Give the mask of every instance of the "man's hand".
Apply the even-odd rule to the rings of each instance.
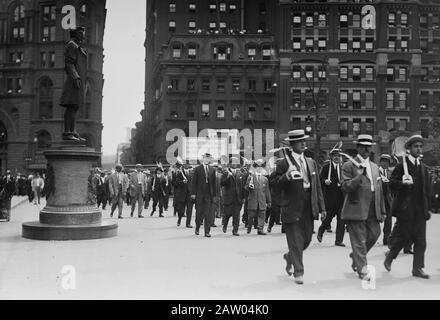
[[[365,167],[361,167],[357,169],[357,174],[360,175],[364,175],[366,171],[366,168]]]
[[[326,179],[325,182],[325,183],[328,187],[331,183],[331,180]]]
[[[194,200],[196,199],[196,195],[191,195],[191,199]]]
[[[404,175],[402,178],[402,183],[405,185],[413,185],[413,180],[412,176],[408,174],[409,175]]]
[[[430,210],[428,210],[428,219],[426,220],[430,220],[432,216],[432,211]]]
[[[324,221],[327,215],[326,211],[322,211],[321,214],[321,221]]]
[[[382,214],[380,218],[379,217],[379,222],[382,223],[384,222],[387,216],[385,215],[387,214]]]
[[[271,208],[271,203],[269,203],[271,202],[267,203],[267,207],[270,208]]]
[[[75,79],[73,81],[73,85],[74,83],[75,88],[80,89],[82,84],[82,82],[80,78]]]

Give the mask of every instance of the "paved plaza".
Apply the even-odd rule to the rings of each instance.
[[[315,236],[304,256],[305,273],[303,286],[296,285],[285,273],[282,255],[287,249],[285,237],[280,232],[280,226],[275,226],[271,235],[258,236],[255,229],[250,236],[245,234],[244,225],[240,225],[241,237],[232,237],[230,227],[227,234],[222,234],[219,218],[216,222],[218,227],[211,230],[212,238],[194,235],[194,230],[176,226],[176,219],[169,210],[162,219],[157,216],[150,217],[150,209],[144,213],[145,219],[129,218],[129,208],[124,207],[124,220],[119,220],[119,235],[114,238],[100,240],[53,242],[28,240],[21,237],[21,222],[37,220],[40,208],[25,201],[13,209],[11,223],[0,223],[0,299],[256,299],[440,299],[440,215],[434,215],[428,225],[427,237],[426,272],[431,275],[430,281],[411,277],[412,256],[401,254],[395,262],[391,273],[386,272],[383,266],[385,247],[380,243],[369,253],[369,263],[376,268],[376,280],[375,289],[366,290],[350,267],[348,233],[344,240],[347,248],[333,247],[334,233],[326,233],[322,244],[318,243]],[[63,288],[64,266],[72,266],[75,271],[76,285],[74,291]],[[109,219],[109,209],[102,212],[105,219]]]

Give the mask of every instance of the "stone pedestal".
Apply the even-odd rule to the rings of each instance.
[[[100,153],[77,142],[63,141],[58,143],[54,143],[52,148],[43,153],[48,161],[45,183],[49,194],[46,207],[40,211],[39,221],[23,223],[22,228],[22,236],[29,239],[44,240],[78,240],[95,239],[112,237],[117,235],[117,224],[109,221],[102,221],[102,212],[96,205],[96,198],[88,181],[93,164],[99,159]]]

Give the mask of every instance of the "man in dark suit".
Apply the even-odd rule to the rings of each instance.
[[[159,205],[159,217],[164,217],[163,214],[164,204],[166,193],[165,188],[166,190],[166,180],[163,175],[163,170],[160,166],[155,169],[155,173],[152,179],[151,178],[149,189],[152,195],[153,201],[153,209],[149,216],[152,216],[156,210],[157,205]]]
[[[408,139],[404,147],[410,151],[410,155],[405,158],[405,163],[400,163],[395,167],[390,180],[390,188],[396,195],[392,204],[392,213],[397,219],[397,223],[393,232],[393,239],[390,245],[390,250],[386,257],[384,264],[385,268],[390,272],[392,262],[404,246],[412,240],[414,244],[414,252],[412,272],[413,276],[425,279],[429,279],[429,275],[423,271],[424,266],[424,256],[426,249],[426,221],[430,219],[431,215],[430,191],[430,176],[425,165],[420,160],[424,143],[422,136],[418,135],[414,135]]]
[[[305,157],[304,152],[306,148],[306,136],[303,130],[293,130],[288,133],[289,136],[285,140],[290,142],[291,149],[286,150],[286,158],[279,163],[276,170],[280,187],[284,192],[283,198],[288,201],[288,205],[281,211],[281,217],[286,236],[289,252],[284,254],[283,258],[286,260],[286,271],[290,277],[292,274],[291,268],[293,264],[293,275],[297,284],[303,284],[303,276],[304,272],[303,259],[303,251],[307,249],[312,239],[314,220],[318,218],[321,212],[321,220],[326,217],[325,205],[318,173],[318,167],[316,163],[313,159]]]
[[[195,202],[195,200],[191,197],[192,191],[192,180],[194,172],[194,168],[190,167],[186,169],[184,167],[183,170],[187,176],[188,182],[187,184],[188,190],[186,201],[186,214],[185,212],[186,218],[186,227],[188,228],[192,228],[193,226],[191,225],[192,213]]]
[[[384,221],[385,217],[385,207],[381,179],[378,166],[369,159],[371,152],[371,147],[374,143],[371,135],[366,135],[360,134],[356,142],[358,154],[356,158],[349,161],[344,164],[342,170],[342,188],[345,193],[345,199],[341,214],[347,225],[353,252],[349,255],[352,260],[352,270],[358,273],[360,279],[367,281],[371,279],[368,271],[367,254],[374,245],[379,237],[381,232],[380,223]]]
[[[271,233],[274,224],[280,224],[281,201],[282,190],[281,190],[279,185],[277,181],[276,166],[278,164],[275,164],[275,171],[271,172],[268,179],[269,181],[269,187],[271,195],[272,204],[270,209],[270,213],[267,232]]]
[[[319,242],[321,242],[325,231],[331,227],[331,223],[334,217],[337,217],[336,235],[335,244],[337,246],[345,247],[343,241],[345,230],[345,224],[341,217],[341,211],[344,201],[344,197],[341,186],[341,177],[342,167],[340,161],[340,151],[338,148],[334,148],[330,153],[331,160],[325,164],[321,170],[320,179],[324,197],[327,214],[326,218],[322,223],[318,230],[317,238]]]
[[[231,157],[229,166],[224,169],[221,177],[222,195],[222,199],[224,206],[224,214],[222,218],[223,232],[226,233],[230,217],[232,217],[232,223],[233,227],[232,234],[235,236],[239,236],[238,230],[240,219],[240,213],[244,199],[244,191],[245,181],[241,172],[237,167],[237,163],[233,162],[239,160]]]
[[[383,231],[383,245],[387,245],[389,237],[391,233],[392,223],[392,216],[390,211],[391,207],[392,198],[391,197],[391,193],[389,189],[389,180],[393,171],[389,169],[392,157],[387,154],[382,154],[380,157],[379,169],[382,180],[383,191],[385,204],[386,214],[386,218],[384,222]]]
[[[188,178],[183,167],[183,162],[179,156],[176,165],[176,169],[173,174],[172,179],[172,183],[174,187],[174,207],[178,217],[177,226],[181,226],[181,221],[185,213],[185,209],[187,202],[187,198],[189,193],[188,184]]]
[[[199,236],[199,230],[203,219],[204,227],[205,237],[211,237],[210,232],[212,217],[212,209],[213,199],[216,195],[216,188],[215,183],[216,181],[215,170],[209,165],[211,161],[211,156],[208,152],[203,155],[202,165],[197,166],[194,170],[194,174],[192,180],[191,198],[195,200],[196,208],[196,223],[195,234]]]

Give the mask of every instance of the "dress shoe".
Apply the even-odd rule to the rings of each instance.
[[[357,267],[355,265],[353,257],[353,253],[350,253],[349,257],[350,257],[351,260],[352,258],[352,262],[351,266],[353,271],[356,272],[357,272]]]
[[[320,242],[321,244],[323,237],[323,232],[319,230],[318,231],[317,238],[318,242]]]
[[[181,224],[180,222],[177,222],[177,223],[178,228]]]
[[[413,250],[409,249],[405,249],[403,250],[404,254],[414,254]]]
[[[293,274],[291,270],[292,266],[291,262],[290,261],[287,253],[286,252],[283,256],[284,260],[286,261],[286,265],[285,269],[287,274],[289,275],[287,276],[292,276],[292,274]]]
[[[330,228],[326,230],[328,233],[332,233],[332,229]]]
[[[118,216],[118,219],[123,219],[123,217],[122,216]]]
[[[133,217],[133,212],[131,212],[130,217]]]
[[[164,217],[161,213],[159,216],[160,217]]]
[[[418,269],[412,272],[412,273],[414,277],[418,277],[424,279],[428,279],[431,277],[423,271],[423,269],[419,268],[421,269]]]
[[[86,139],[80,136],[77,132],[73,132],[73,136],[79,140],[79,141],[84,142],[86,141]]]
[[[113,213],[111,213],[110,216],[110,218],[113,218]]]
[[[268,227],[267,232],[270,233],[271,233],[272,228],[270,227]]]
[[[251,229],[249,227],[247,230],[247,234],[250,234],[251,233]]]
[[[193,226],[191,225],[186,225],[186,228],[193,228]]]
[[[233,236],[239,236],[239,233],[237,232],[233,232]]]
[[[207,234],[206,232],[205,237],[210,238],[211,236],[208,232]]]
[[[278,222],[274,223],[277,225],[282,225],[282,223]]]
[[[335,242],[335,246],[346,247],[346,245],[344,243],[340,242]]]
[[[223,233],[226,233],[227,231],[227,227],[225,224],[222,228]]]
[[[388,255],[387,255],[384,261],[384,265],[385,269],[389,272],[391,271],[392,260],[388,258],[390,256]]]
[[[213,224],[210,226],[213,228],[217,227],[217,225]]]
[[[266,233],[262,231],[258,231],[258,235],[266,235]]]
[[[155,212],[156,211],[152,211],[150,214],[150,216],[154,216],[153,215]]]
[[[199,235],[199,230],[195,230],[195,234],[198,235]]]
[[[297,284],[302,285],[304,284],[303,277],[304,276],[297,276],[294,278],[294,282]]]
[[[367,273],[359,273],[358,275],[359,279],[366,281],[370,281],[371,278],[369,274]]]
[[[144,216],[142,215],[138,215],[138,218],[144,218]]]

